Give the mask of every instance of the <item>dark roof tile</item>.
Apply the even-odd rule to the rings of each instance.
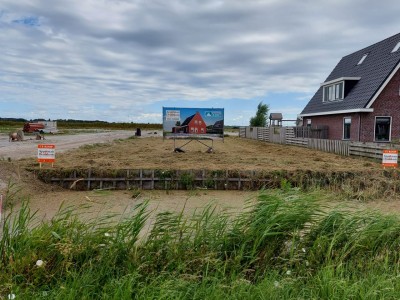
[[[400,40],[400,33],[382,41],[355,52],[342,58],[324,82],[326,82],[337,79],[341,77],[362,77],[342,101],[322,102],[322,93],[323,87],[320,87],[301,113],[303,115],[336,111],[365,108],[385,81],[387,77],[391,74],[400,61],[400,50],[392,53],[393,49]],[[361,65],[357,65],[363,55],[369,53]]]

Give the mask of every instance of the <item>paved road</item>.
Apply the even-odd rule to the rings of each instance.
[[[135,132],[133,131],[109,131],[105,132],[85,133],[70,135],[45,135],[46,140],[34,140],[35,136],[25,136],[25,140],[21,142],[9,142],[7,134],[0,135],[0,160],[10,158],[14,160],[29,157],[37,157],[37,145],[46,143],[49,144],[55,144],[57,153],[62,152],[79,147],[86,144],[106,143],[116,139],[127,138],[133,136]],[[160,131],[142,131],[142,137],[155,136],[161,136],[162,132]]]

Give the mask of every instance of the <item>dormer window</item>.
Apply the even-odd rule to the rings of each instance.
[[[320,84],[323,89],[323,97],[322,101],[325,102],[338,101],[343,100],[356,84],[361,78],[362,77],[341,77]]]
[[[367,53],[365,54],[364,54],[360,60],[357,65],[361,65],[368,55],[368,53]]]
[[[399,41],[393,49],[391,53],[397,52],[399,50],[400,46],[400,42]]]
[[[339,100],[341,100],[343,99],[344,91],[344,83],[343,81],[335,84],[324,86],[323,98],[323,102]]]

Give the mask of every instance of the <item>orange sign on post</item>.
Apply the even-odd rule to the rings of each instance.
[[[398,165],[398,150],[390,150],[384,149],[383,151],[382,162],[382,166],[385,167],[391,167],[396,168]]]
[[[38,161],[40,164],[40,168],[42,163],[51,163],[53,167],[53,165],[55,161],[55,145],[51,144],[39,144],[38,147]]]

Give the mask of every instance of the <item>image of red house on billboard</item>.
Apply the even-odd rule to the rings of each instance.
[[[208,131],[207,130],[206,124],[201,115],[198,111],[196,113],[186,118],[182,124],[181,125],[179,121],[178,120],[176,126],[172,128],[172,132],[175,133],[197,134],[204,134]]]
[[[224,135],[224,108],[190,108],[168,107],[163,107],[163,138],[179,138],[183,139],[187,138],[206,139],[223,139]]]

